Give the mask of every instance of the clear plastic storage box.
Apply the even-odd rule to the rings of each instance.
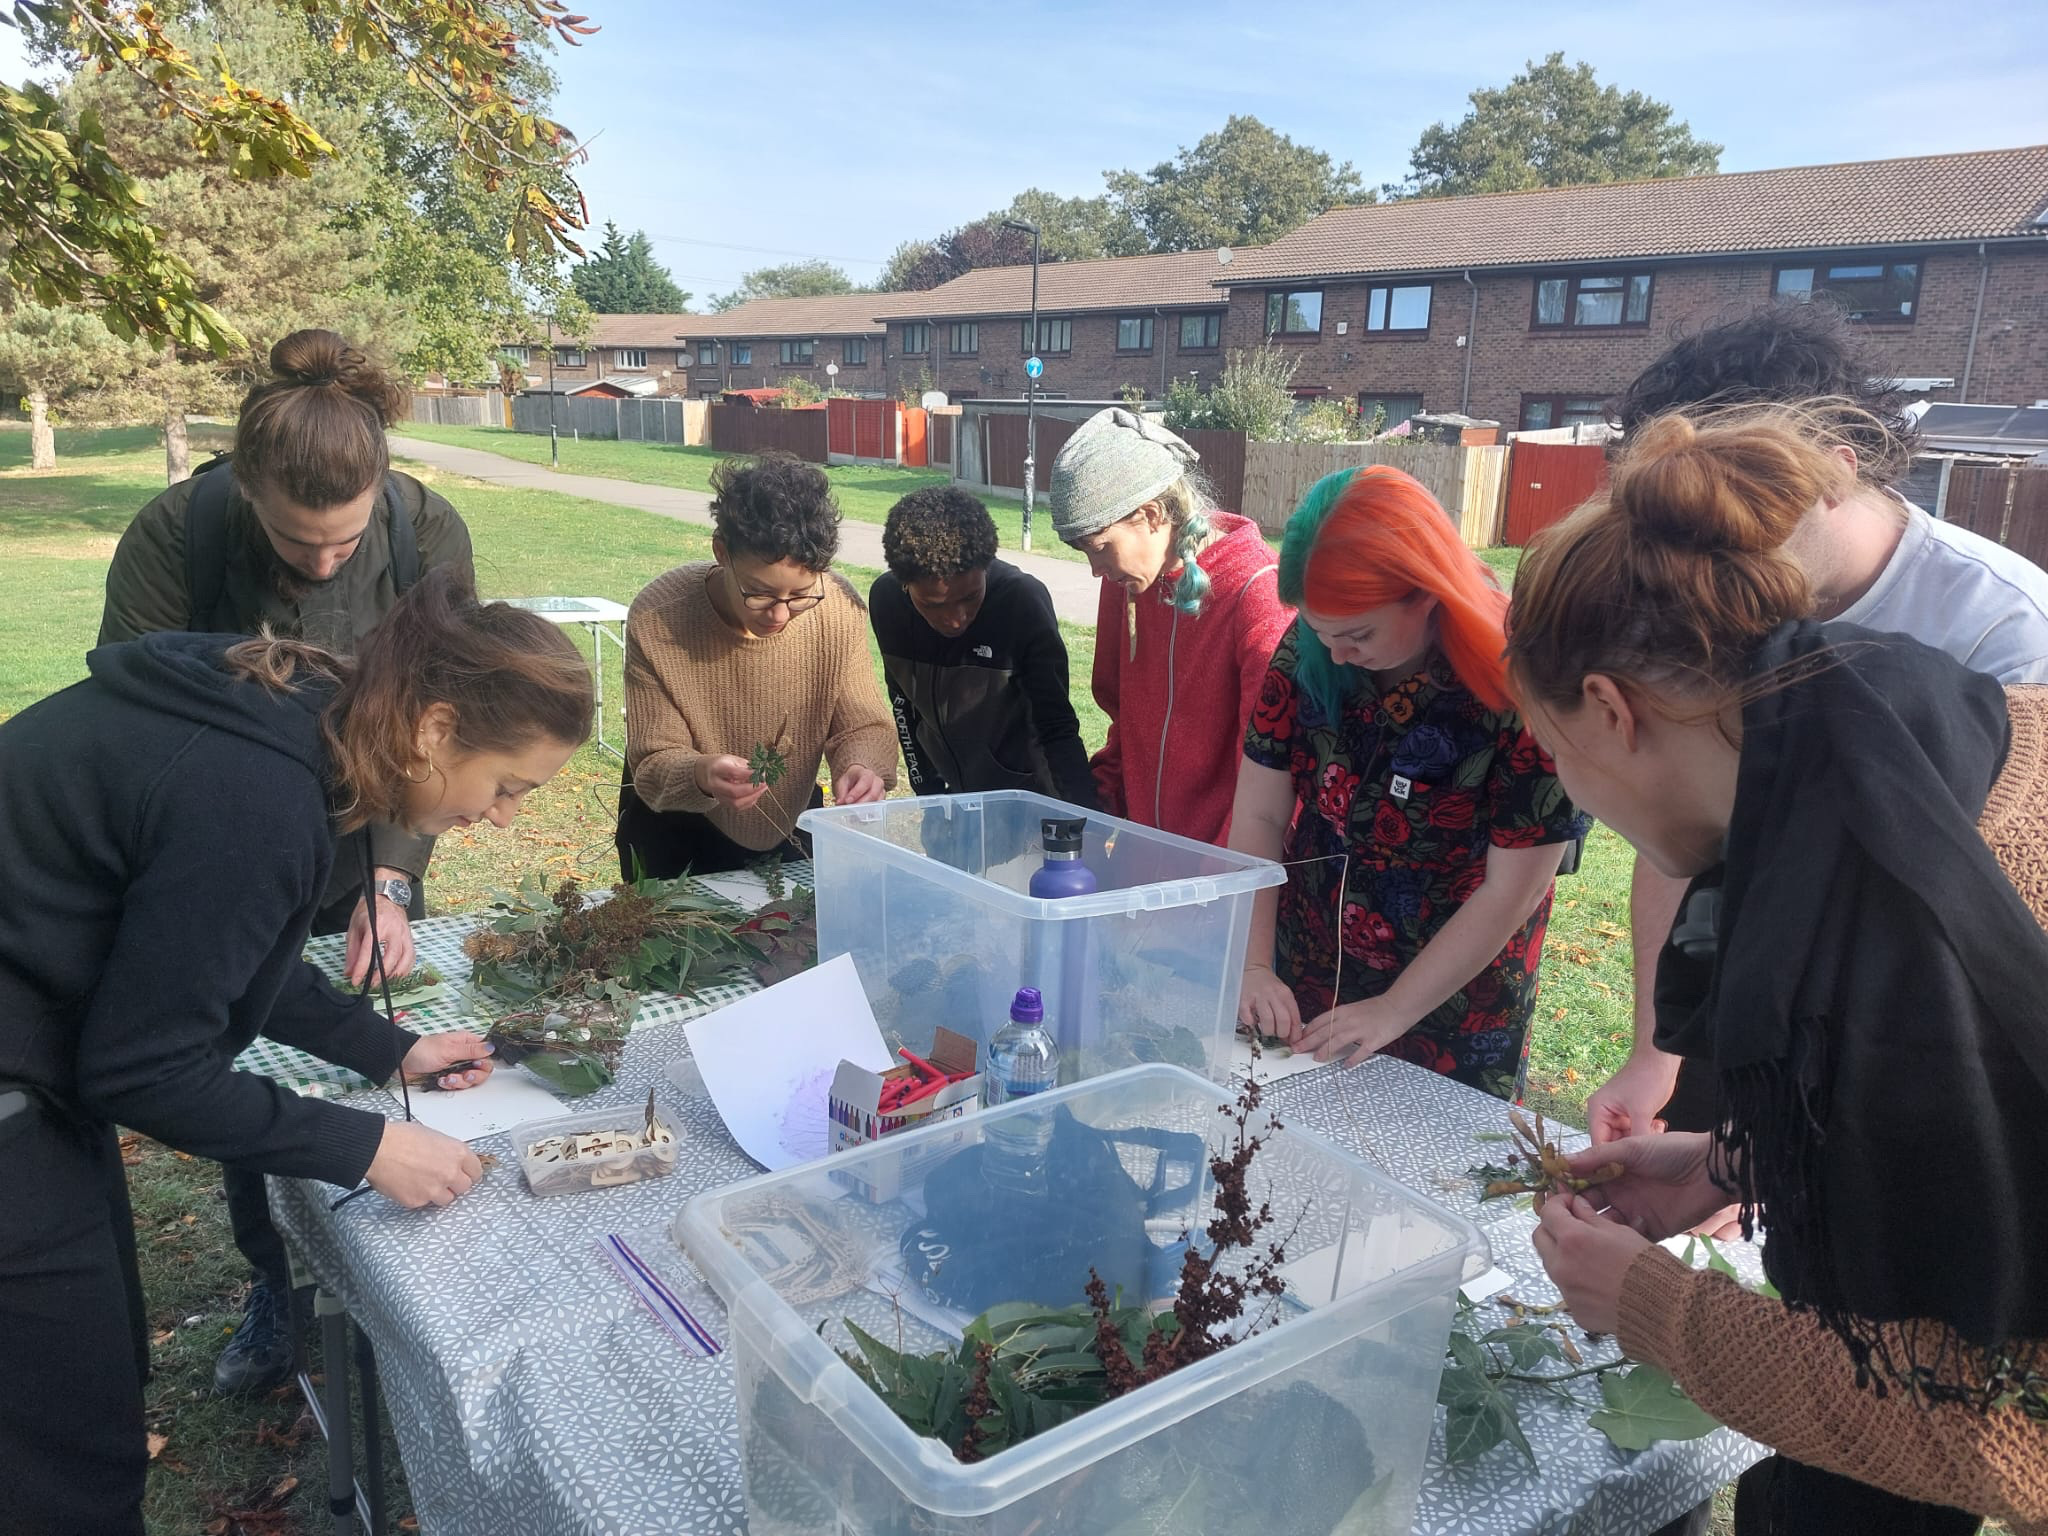
[[[1264,1327],[1231,1347],[976,1463],[911,1430],[838,1353],[855,1348],[848,1321],[893,1350],[956,1350],[968,1318],[1004,1300],[1080,1308],[1091,1268],[1129,1299],[1170,1306],[1186,1238],[1211,1218],[1214,1189],[1206,1158],[1232,1138],[1215,1084],[1177,1067],[1150,1064],[696,1196],[675,1220],[675,1236],[729,1307],[749,1529],[757,1536],[1081,1536],[1167,1531],[1179,1536],[1391,1536],[1411,1530],[1457,1287],[1491,1262],[1476,1227],[1314,1135],[1291,1127],[1269,1135],[1252,1163],[1247,1192],[1275,1212],[1267,1239],[1285,1241],[1287,1293],[1254,1309]],[[1005,1194],[980,1165],[1004,1127],[1049,1126],[1050,1194]],[[873,1206],[847,1186],[901,1178],[901,1198]],[[966,1131],[959,1145],[929,1156],[923,1143]]]
[[[820,959],[851,953],[881,1027],[918,1050],[940,1024],[979,1040],[985,1053],[1019,986],[1038,986],[1062,1053],[1062,1082],[1075,1082],[1136,1063],[1167,1062],[1222,1077],[1235,1022],[1253,893],[1285,882],[1278,864],[1089,812],[1082,858],[1099,882],[1096,894],[1052,900],[1031,897],[1029,882],[1043,860],[1041,821],[1085,813],[1034,792],[1000,791],[807,810],[799,824],[813,835]]]

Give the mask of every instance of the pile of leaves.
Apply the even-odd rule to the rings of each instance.
[[[1269,1203],[1253,1204],[1247,1177],[1266,1136],[1283,1128],[1270,1113],[1255,1132],[1263,1089],[1248,1079],[1234,1104],[1219,1106],[1234,1130],[1228,1143],[1209,1157],[1216,1193],[1206,1232],[1210,1246],[1188,1243],[1172,1308],[1155,1314],[1113,1295],[1093,1269],[1081,1291],[1088,1305],[1062,1309],[1020,1302],[990,1308],[968,1326],[957,1349],[919,1355],[890,1349],[849,1321],[845,1324],[860,1352],[841,1355],[914,1432],[946,1443],[962,1462],[976,1462],[1269,1328],[1284,1283],[1285,1244],[1270,1233],[1275,1218]]]
[[[768,986],[813,964],[816,956],[816,904],[808,888],[787,889],[752,914],[691,888],[686,879],[620,882],[602,899],[593,899],[574,878],[553,885],[534,872],[514,892],[495,895],[485,923],[464,942],[482,1009],[493,1017],[485,1036],[505,1063],[525,1066],[561,1093],[584,1094],[610,1082],[641,994],[654,990],[687,996],[744,968]]]

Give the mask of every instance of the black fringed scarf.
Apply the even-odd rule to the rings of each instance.
[[[1790,1306],[1812,1310],[1849,1345],[1862,1386],[1899,1380],[1931,1401],[1988,1405],[2017,1398],[2034,1414],[2048,1412],[2048,942],[1975,826],[2007,753],[2009,723],[2002,686],[1918,642],[1804,621],[1774,631],[1753,660],[1753,675],[1781,684],[1745,707],[1737,794],[1722,867],[1696,881],[1687,915],[1659,963],[1659,1046],[1713,1064],[1721,1093],[1716,1162],[1741,1200],[1746,1232],[1763,1216],[1766,1272]],[[1947,1328],[1909,1330],[1902,1359],[1880,1325],[1931,1318]]]

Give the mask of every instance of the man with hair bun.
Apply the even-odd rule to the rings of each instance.
[[[883,537],[888,570],[871,585],[870,615],[912,790],[919,795],[1027,788],[1085,809],[1096,809],[1096,792],[1069,692],[1068,656],[1049,593],[1042,582],[997,557],[997,531],[989,511],[978,498],[953,486],[922,489],[898,501],[888,515]]]
[[[272,378],[251,388],[240,409],[232,452],[145,504],[124,533],[108,568],[100,645],[158,632],[274,633],[349,655],[425,571],[445,566],[474,586],[470,533],[451,505],[416,479],[390,467],[386,430],[407,406],[408,388],[334,331],[302,328],[277,341],[270,354]],[[377,901],[376,928],[390,975],[403,975],[415,964],[409,919],[424,916],[423,883],[434,841],[392,825],[371,828],[375,892],[367,892],[355,861],[336,860],[312,933],[346,933],[345,974],[360,983],[372,970],[369,901]],[[293,1352],[286,1322],[289,1274],[283,1243],[270,1221],[263,1177],[229,1166],[223,1179],[237,1246],[251,1264],[254,1277],[242,1320],[216,1365],[215,1387],[223,1393],[262,1393],[288,1376]]]
[[[1775,403],[1807,406],[1824,425],[1834,454],[1854,475],[1843,494],[1815,505],[1783,544],[1812,584],[1815,618],[1908,635],[2007,685],[2048,683],[2048,574],[2011,550],[1905,502],[1893,488],[1910,469],[1915,443],[1899,392],[1838,307],[1817,302],[1769,304],[1680,340],[1633,381],[1616,405],[1625,445],[1663,413],[1694,407]],[[1654,1046],[1658,961],[1679,909],[1684,883],[1665,877],[1639,859],[1631,889],[1631,926],[1635,941],[1636,1029],[1629,1061],[1587,1101],[1586,1122],[1596,1143],[1660,1129],[1707,1131],[1714,1115],[1710,1081]]]

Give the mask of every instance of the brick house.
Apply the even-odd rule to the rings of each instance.
[[[603,381],[626,395],[678,395],[687,394],[684,353],[676,333],[701,317],[687,314],[600,315],[594,316],[591,336],[583,343],[557,342],[554,348],[554,388],[565,392]],[[549,380],[546,344],[513,344],[499,348],[524,364],[529,389],[547,389]]]
[[[1299,392],[1347,396],[1396,420],[1416,410],[1459,411],[1529,429],[1602,419],[1604,404],[1679,334],[1774,298],[1841,302],[1868,336],[1874,352],[1923,399],[2028,404],[2048,394],[2048,146],[1333,209],[1271,245],[1242,252],[1213,278],[1230,292],[1224,346],[1251,349],[1267,339],[1299,357]]]
[[[1192,374],[1207,385],[1220,370],[1227,295],[1213,284],[1221,269],[1214,251],[1205,251],[1076,262],[1041,263],[1039,271],[1039,336],[1036,351],[1044,363],[1041,398],[1114,398],[1133,384],[1156,400],[1173,377]],[[1026,385],[1022,361],[1030,354],[1031,268],[1027,265],[978,269],[930,290],[871,296],[872,311],[887,327],[892,386],[898,390],[929,373],[934,387],[957,399],[1020,396]]]
[[[885,394],[890,388],[883,361],[884,328],[872,318],[877,295],[859,294],[752,300],[719,314],[692,317],[676,334],[689,362],[688,393],[699,398],[713,397],[727,389],[777,387],[793,376],[807,378],[821,390],[832,387],[861,394]]]

